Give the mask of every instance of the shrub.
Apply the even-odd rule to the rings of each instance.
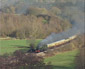
[[[44,63],[44,61],[43,57],[37,56],[35,54],[29,53],[27,54],[20,51],[16,51],[13,56],[5,57],[7,58],[3,57],[0,56],[0,69],[49,69],[49,66],[51,66],[51,69],[52,69],[52,66]]]

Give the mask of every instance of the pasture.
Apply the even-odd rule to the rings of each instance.
[[[75,59],[78,52],[77,50],[73,50],[75,51],[71,51],[58,54],[55,56],[49,57],[45,59],[46,64],[47,62],[51,62],[51,64],[54,68],[55,69],[75,69]]]
[[[51,62],[51,64],[54,68],[55,69],[76,69],[74,68],[75,66],[74,60],[76,56],[76,54],[79,52],[76,50],[72,51],[71,51],[57,54],[56,56],[52,56],[52,57],[45,58],[44,62],[47,63],[47,62]],[[0,40],[0,54],[2,55],[6,53],[9,53],[10,54],[17,50],[21,50],[26,51],[29,49],[26,47],[30,47],[29,46],[30,41],[24,40]],[[38,43],[42,40],[36,40],[35,44],[36,43],[37,46],[37,42]]]
[[[6,53],[10,53],[8,54],[15,52],[13,51],[20,50],[26,51],[30,48],[26,48],[29,47],[30,41],[28,40],[0,40],[0,53],[1,55]],[[38,43],[42,40],[40,39],[39,39],[35,41],[36,46],[37,44]]]

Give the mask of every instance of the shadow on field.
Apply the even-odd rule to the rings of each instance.
[[[71,69],[73,68],[62,66],[53,66],[53,69]]]
[[[13,47],[20,48],[28,48],[30,47],[19,45],[12,45]]]
[[[44,67],[39,67],[39,69],[73,69],[69,67],[59,66],[47,65]],[[33,69],[35,69],[34,67]]]
[[[20,49],[18,50],[25,53],[28,52],[29,48],[24,48],[26,49]]]
[[[17,48],[21,51],[23,52],[27,52],[28,51],[30,47],[26,46],[22,45],[24,46],[18,45],[12,45],[13,48]]]

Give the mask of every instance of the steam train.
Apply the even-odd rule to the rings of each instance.
[[[48,49],[51,49],[55,47],[58,47],[71,41],[72,40],[73,40],[78,36],[76,35],[73,36],[66,39],[61,39],[63,40],[58,41],[48,44],[45,45],[40,48],[35,49],[37,50],[32,49],[30,49],[34,52],[38,53],[44,51]]]

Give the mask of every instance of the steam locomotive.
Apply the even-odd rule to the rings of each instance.
[[[78,35],[75,35],[66,39],[61,39],[63,40],[58,41],[48,44],[45,45],[40,48],[37,47],[36,50],[32,49],[30,49],[34,52],[38,53],[46,50],[49,49],[56,47],[58,47],[66,43],[70,42],[70,41],[75,39],[77,36]]]

